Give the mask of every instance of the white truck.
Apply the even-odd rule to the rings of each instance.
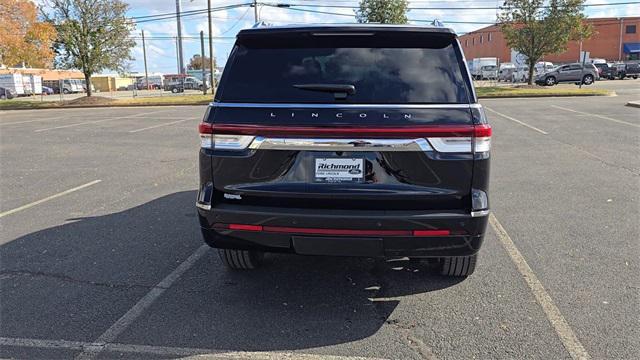
[[[495,57],[486,57],[484,58],[476,58],[472,59],[469,63],[469,69],[473,78],[480,81],[483,77],[482,68],[486,66],[495,66],[497,71],[498,59]]]
[[[25,90],[23,82],[23,78],[22,74],[0,74],[0,87],[5,89],[9,89],[14,92],[16,96],[21,96],[25,95]]]
[[[23,75],[23,79],[24,93],[26,95],[38,95],[42,93],[42,77],[37,75],[29,74],[27,75]]]

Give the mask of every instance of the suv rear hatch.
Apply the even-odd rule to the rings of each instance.
[[[216,97],[200,128],[204,146],[212,150],[213,207],[223,203],[288,208],[383,210],[470,210],[474,152],[481,149],[490,132],[489,126],[480,123],[481,109],[477,106],[465,63],[455,35],[443,29],[398,28],[324,28],[244,30],[240,33],[224,72]]]

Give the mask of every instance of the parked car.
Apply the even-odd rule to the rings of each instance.
[[[232,270],[257,268],[264,252],[285,252],[309,255],[428,258],[437,263],[443,275],[466,276],[474,272],[485,233],[489,211],[488,194],[491,129],[476,96],[455,32],[445,28],[362,24],[267,27],[240,30],[215,96],[199,126],[200,137],[199,162],[200,183],[196,203],[200,226],[205,242],[218,250],[223,263]]]
[[[194,77],[186,77],[183,84],[185,89],[194,90],[203,90],[204,85],[203,81],[200,80]]]
[[[537,84],[551,86],[560,83],[568,82],[580,84],[580,82],[586,85],[591,85],[598,77],[598,72],[596,68],[593,64],[584,64],[584,66],[580,63],[573,63],[571,64],[561,65],[550,71],[537,75],[535,82]]]
[[[481,80],[496,80],[498,77],[498,67],[495,65],[486,65],[481,67]]]
[[[599,78],[601,79],[605,79],[614,80],[617,75],[617,69],[611,66],[607,63],[594,63],[594,65],[597,69],[599,74]]]
[[[52,95],[54,94],[54,90],[51,88],[46,86],[42,86],[42,94],[45,95]]]
[[[621,63],[616,64],[616,68],[617,72],[616,76],[620,79],[625,79],[623,78],[630,77],[636,80],[640,75],[640,63],[637,61],[626,61]]]
[[[512,79],[510,80],[514,83],[519,82],[527,82],[529,78],[529,67],[525,65],[520,65],[522,66],[518,66],[512,74]]]
[[[513,74],[516,70],[516,66],[512,63],[503,63],[499,65],[498,81],[512,81],[513,77]]]
[[[537,62],[534,68],[534,74],[537,75],[547,72],[551,71],[557,67],[553,63],[544,61],[541,61]]]
[[[164,85],[164,89],[165,91],[169,91],[173,93],[180,93],[185,91],[185,88],[181,82],[169,82]]]
[[[12,99],[16,97],[17,95],[15,91],[13,90],[8,88],[0,87],[0,100]]]

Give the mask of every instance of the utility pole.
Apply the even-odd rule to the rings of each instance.
[[[253,0],[254,13],[254,17],[255,23],[258,23],[259,19],[258,18],[258,10],[257,5],[258,7],[257,0]]]
[[[214,71],[213,38],[212,28],[211,7],[211,0],[207,0],[208,10],[208,27],[209,35],[208,44],[209,48],[210,66],[210,81],[212,95],[214,93],[215,85]]]
[[[203,95],[206,95],[207,90],[206,71],[205,72],[206,65],[205,61],[204,42],[204,32],[200,30],[201,53],[201,64],[202,70],[203,90]]]
[[[180,58],[178,48],[178,39],[179,38],[175,37],[176,44],[176,48],[177,66],[177,72],[180,73]]]
[[[183,74],[184,72],[183,46],[182,45],[182,37],[181,14],[181,0],[176,0],[176,16],[177,28],[178,50],[178,59],[179,63],[178,70],[179,74]]]
[[[144,63],[145,75],[145,82],[146,90],[149,90],[148,73],[147,67],[146,48],[145,39],[144,30],[142,30],[142,34],[143,52]]]

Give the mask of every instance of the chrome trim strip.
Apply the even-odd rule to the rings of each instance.
[[[306,150],[319,151],[325,150],[330,151],[433,151],[433,149],[426,140],[422,138],[408,139],[366,139],[316,138],[268,138],[259,136],[249,145],[249,149],[272,150],[298,150],[302,151]]]
[[[478,211],[471,211],[471,217],[480,217],[487,216],[490,212],[490,210],[480,210]]]
[[[237,103],[211,102],[210,107],[229,108],[262,108],[289,109],[293,108],[306,109],[467,109],[479,107],[481,104],[320,104],[298,103]]]
[[[209,204],[199,203],[201,202],[196,201],[196,207],[204,210],[209,211],[211,210],[211,205]]]

